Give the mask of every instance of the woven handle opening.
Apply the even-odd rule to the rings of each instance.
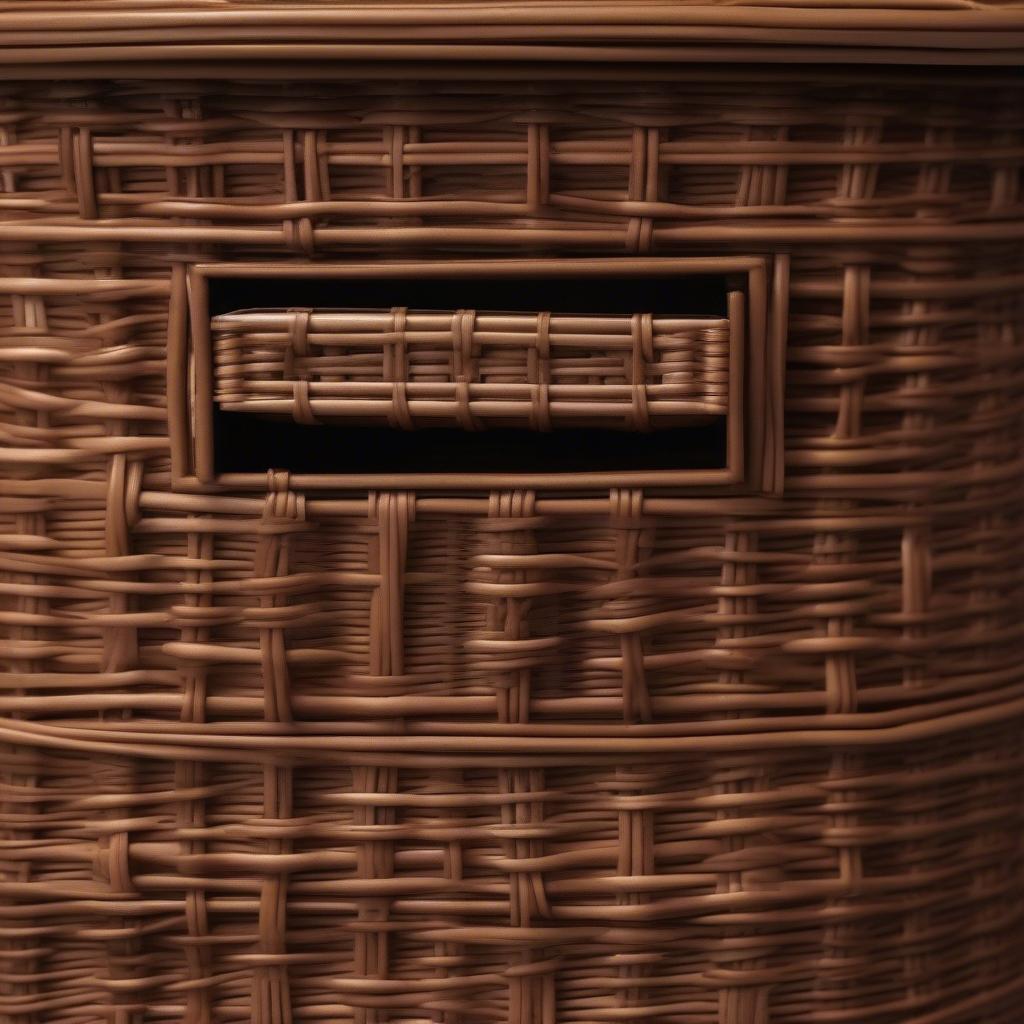
[[[686,289],[665,290],[660,282],[604,281],[573,287],[573,282],[459,283],[456,290],[434,280],[428,292],[409,281],[392,282],[392,288],[335,288],[329,298],[353,305],[296,305],[225,310],[211,316],[212,373],[219,462],[225,471],[259,472],[270,467],[313,472],[534,471],[575,472],[621,468],[715,468],[724,466],[729,403],[731,334],[724,277],[709,278]],[[441,308],[442,301],[456,297],[474,302]],[[360,302],[387,297],[392,304],[371,307]],[[432,301],[432,307],[410,305],[408,298]]]

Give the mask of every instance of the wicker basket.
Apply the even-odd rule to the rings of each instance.
[[[1024,10],[1017,2],[564,4],[385,4],[0,2],[0,663],[0,1021],[38,1024],[1020,1024],[1024,977]]]

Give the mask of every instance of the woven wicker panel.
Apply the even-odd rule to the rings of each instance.
[[[327,420],[389,423],[406,430],[428,425],[512,425],[543,429],[566,424],[645,429],[701,417],[726,416],[728,409],[728,319],[684,319],[644,314],[587,317],[550,314],[496,314],[465,310],[443,313],[397,309],[359,311],[239,311],[213,319],[215,374],[213,400],[223,409],[258,414],[288,414],[306,423]]]
[[[0,140],[0,458],[0,616],[5,684],[0,699],[0,1018],[16,1024],[312,1024],[328,1020],[372,1024],[1019,1024],[1024,927],[1024,473],[1021,89],[985,79],[879,87],[849,71],[810,82],[789,71],[752,84],[735,68],[727,82],[506,84],[330,85],[118,81],[5,85]],[[787,333],[785,492],[713,496],[651,488],[303,491],[284,473],[269,473],[264,493],[172,488],[167,412],[188,384],[165,354],[186,337],[188,267],[196,262],[343,260],[432,249],[471,253],[730,253],[773,258],[773,331]]]

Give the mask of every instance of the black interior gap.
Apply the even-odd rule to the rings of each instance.
[[[294,420],[223,411],[215,406],[213,416],[216,473],[261,473],[271,468],[311,474],[420,473],[559,473],[609,471],[712,469],[726,467],[726,423],[722,417],[706,423],[640,433],[606,429],[560,429],[545,433],[521,429],[491,429],[475,432],[443,427],[404,432],[386,427],[297,424]],[[725,275],[653,275],[614,277],[390,278],[370,279],[322,278],[214,278],[210,280],[210,315],[252,308],[391,308],[506,311],[603,314],[645,312],[686,316],[726,316],[728,285]]]
[[[726,316],[728,285],[726,274],[685,275],[650,274],[615,277],[591,276],[538,276],[443,278],[428,276],[401,278],[209,278],[209,306],[211,316],[248,308],[389,308],[397,306],[423,310],[475,309],[496,312],[539,312],[600,314],[644,312],[699,316]]]

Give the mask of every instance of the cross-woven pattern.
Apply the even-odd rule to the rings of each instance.
[[[15,1024],[617,1024],[1019,1024],[1024,923],[1024,557],[1024,362],[1020,89],[988,79],[882,88],[850,71],[811,85],[792,71],[748,82],[582,82],[418,85],[126,82],[4,85],[0,125],[0,459],[0,615],[5,673],[0,701],[0,1017]],[[617,488],[578,495],[510,488],[460,495],[405,489],[303,493],[284,472],[269,472],[265,494],[173,491],[165,406],[181,382],[165,351],[186,330],[186,268],[195,261],[327,258],[431,248],[500,251],[773,253],[792,300],[773,314],[788,333],[785,493],[709,496]]]
[[[588,316],[483,313],[475,311],[420,312],[397,308],[387,311],[237,311],[212,320],[215,372],[213,399],[223,410],[290,416],[307,424],[321,421],[382,422],[408,431],[419,426],[458,425],[470,430],[486,426],[526,426],[544,431],[556,426],[601,426],[645,430],[690,419],[727,415],[730,325],[727,319],[657,316],[650,314]]]

